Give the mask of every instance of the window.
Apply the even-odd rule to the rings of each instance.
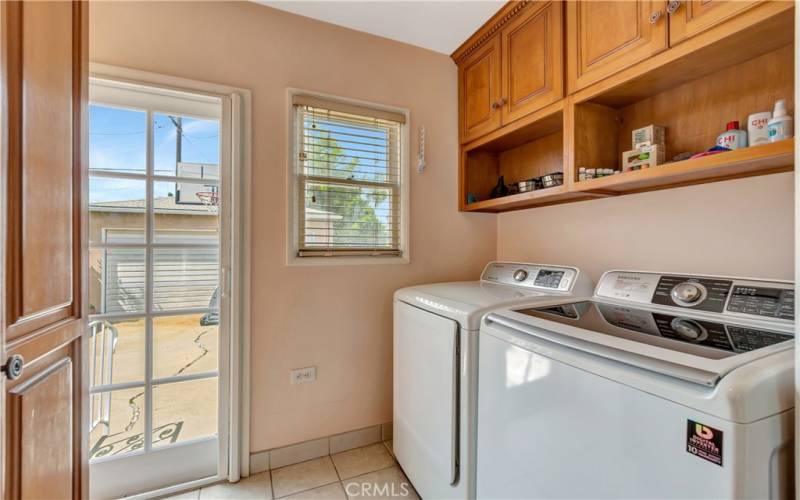
[[[297,257],[380,256],[403,256],[403,173],[401,144],[406,114],[303,95],[294,95],[292,100],[295,124],[293,171],[296,209],[294,213],[295,251]]]

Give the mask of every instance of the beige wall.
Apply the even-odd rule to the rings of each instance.
[[[486,261],[495,258],[580,265],[595,281],[605,269],[617,267],[756,276],[793,279],[792,174],[784,174],[514,212],[497,216],[456,213],[456,70],[446,56],[247,3],[94,2],[91,7],[90,53],[92,61],[247,88],[253,91],[253,124],[252,371],[252,451],[257,451],[391,420],[391,292],[412,283],[474,278]],[[428,133],[428,170],[421,176],[412,171],[412,264],[301,268],[285,266],[286,100],[286,87],[296,87],[410,108],[412,131],[424,123]],[[314,384],[289,385],[289,369],[317,364],[319,380]],[[412,158],[416,150],[412,132]]]
[[[498,215],[498,258],[503,259],[578,265],[596,282],[604,270],[618,268],[760,277],[794,280],[793,173],[785,173],[761,177],[729,181],[593,201],[561,205]]]
[[[252,390],[251,449],[257,451],[391,420],[391,293],[399,287],[420,282],[474,278],[496,251],[496,217],[456,213],[457,132],[456,68],[447,56],[285,13],[251,3],[93,2],[90,9],[90,56],[92,61],[246,88],[253,91],[253,165],[252,323],[251,378]],[[296,87],[408,108],[411,113],[412,159],[417,126],[427,126],[427,171],[422,175],[411,173],[411,264],[307,268],[285,267],[285,205],[287,124],[286,87]],[[319,381],[311,384],[289,385],[289,369],[317,364]]]

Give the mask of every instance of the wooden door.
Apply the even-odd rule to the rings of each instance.
[[[3,215],[1,245],[3,254],[0,334],[3,342],[5,377],[0,377],[3,388],[3,498],[87,498],[84,414],[87,400],[82,367],[83,334],[85,330],[84,273],[84,157],[87,74],[87,5],[82,2],[24,2],[2,2],[0,17],[2,21],[2,119],[0,211]],[[7,367],[23,368],[20,373]]]
[[[458,69],[459,85],[459,118],[462,143],[468,142],[498,128],[501,124],[500,100],[501,96],[501,60],[500,55],[501,45],[499,36],[495,36],[477,49],[460,62]]]
[[[525,11],[515,17],[501,33],[502,49],[502,124],[506,124],[556,101],[563,97],[563,5],[561,1],[532,3]]]
[[[704,31],[753,6],[763,2],[763,0],[752,0],[748,1],[742,0],[673,0],[668,2],[667,9],[670,13],[669,32],[671,45],[673,46],[680,42]]]
[[[568,86],[571,93],[645,59],[654,54],[664,50],[668,47],[667,17],[664,0],[594,1],[581,1],[567,2]]]

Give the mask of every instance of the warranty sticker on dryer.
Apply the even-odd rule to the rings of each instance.
[[[686,451],[696,456],[720,466],[723,466],[723,432],[721,431],[692,420],[687,420],[687,446]]]

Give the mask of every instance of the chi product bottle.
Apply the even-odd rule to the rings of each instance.
[[[773,114],[773,118],[769,120],[768,125],[769,142],[775,142],[793,137],[793,125],[791,116],[788,115],[786,108],[786,104],[784,98],[776,101]]]
[[[745,147],[748,145],[747,138],[747,132],[739,129],[739,121],[732,121],[727,123],[726,127],[726,131],[719,135],[717,141],[717,145],[725,147],[732,150]]]
[[[764,112],[754,113],[749,115],[747,129],[749,146],[755,146],[761,144],[765,144],[770,142],[768,131],[768,123],[772,117],[772,114],[769,110]]]

